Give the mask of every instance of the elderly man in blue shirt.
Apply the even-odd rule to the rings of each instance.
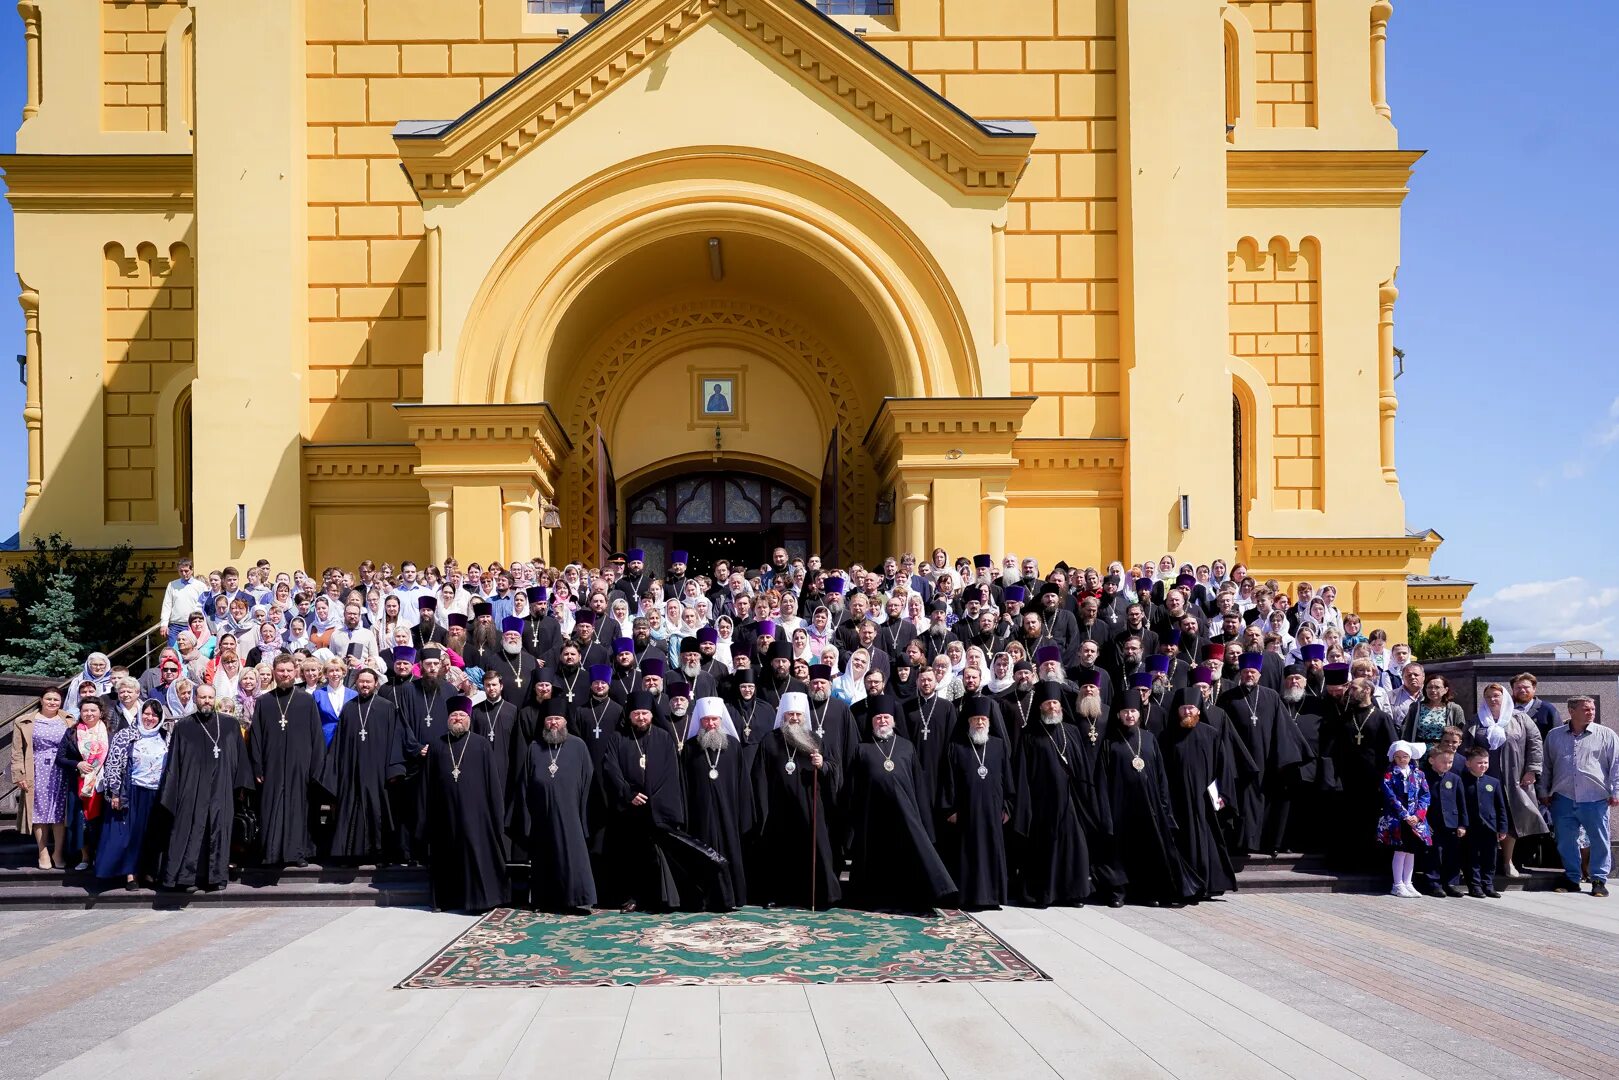
[[[1607,879],[1611,870],[1610,807],[1619,806],[1619,733],[1595,723],[1595,699],[1581,695],[1567,701],[1569,722],[1550,731],[1545,741],[1544,765],[1538,783],[1540,800],[1550,805],[1557,846],[1566,877],[1556,885],[1558,891],[1579,892],[1581,872],[1578,833],[1583,826],[1590,845],[1590,873],[1593,897],[1607,897]]]

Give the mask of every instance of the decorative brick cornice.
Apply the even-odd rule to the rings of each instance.
[[[303,447],[304,474],[308,479],[389,478],[410,478],[419,458],[417,448],[411,443],[363,443],[359,444],[311,443]]]
[[[185,154],[77,155],[0,155],[0,168],[4,169],[8,200],[16,211],[85,210],[192,210],[194,199],[193,157]]]
[[[1249,541],[1250,562],[1264,562],[1267,566],[1287,559],[1298,562],[1348,560],[1388,560],[1403,563],[1413,557],[1426,553],[1427,549],[1422,538],[1398,537],[1348,538],[1335,539],[1321,538],[1254,538]]]
[[[583,33],[525,71],[455,121],[403,121],[393,130],[396,146],[414,187],[423,199],[458,200],[511,164],[674,44],[711,19],[723,19],[800,78],[862,118],[881,135],[935,169],[960,191],[1010,196],[1028,162],[1035,133],[1015,124],[981,125],[802,0],[647,0],[614,8]]]
[[[1108,471],[1123,469],[1127,456],[1128,441],[1115,439],[1054,439],[1020,439],[1014,444],[1013,453],[1020,469]]]
[[[1422,151],[1384,150],[1227,150],[1228,207],[1399,207],[1405,198],[1415,162],[1423,155]]]

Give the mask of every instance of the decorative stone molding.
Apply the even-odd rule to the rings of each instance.
[[[308,443],[302,448],[305,475],[309,480],[411,478],[419,458],[416,447],[409,443],[364,443],[360,444]]]
[[[19,0],[18,11],[24,24],[26,78],[26,93],[22,116],[24,122],[38,115],[42,95],[41,74],[41,12],[37,0]]]
[[[1423,151],[1386,150],[1232,150],[1226,151],[1228,207],[1401,207],[1415,163]]]
[[[1373,109],[1385,119],[1392,120],[1392,110],[1387,99],[1386,60],[1386,47],[1389,21],[1393,13],[1393,4],[1388,0],[1374,0],[1370,9],[1371,59],[1371,92]]]
[[[1395,421],[1398,405],[1394,384],[1395,373],[1394,338],[1394,307],[1399,294],[1395,282],[1397,271],[1379,287],[1379,316],[1378,337],[1379,359],[1379,419],[1381,472],[1385,483],[1398,484],[1395,462]]]
[[[585,382],[572,397],[576,403],[568,428],[576,445],[584,448],[578,459],[580,484],[575,502],[581,537],[598,536],[596,487],[598,481],[596,456],[589,450],[592,434],[600,422],[610,388],[644,355],[674,338],[723,328],[763,337],[803,363],[825,390],[833,411],[838,437],[840,492],[838,513],[841,551],[862,550],[867,491],[866,471],[860,468],[859,400],[849,377],[831,356],[830,351],[802,325],[764,306],[741,301],[686,301],[653,312],[601,348]]]
[[[1035,470],[1073,470],[1096,471],[1122,470],[1128,457],[1128,441],[1120,439],[1054,439],[1020,439],[1014,444],[1013,453],[1020,469]]]
[[[8,199],[16,211],[83,210],[192,210],[194,197],[193,157],[188,154],[152,155],[133,154],[129,155],[0,155],[0,168],[4,169]]]
[[[876,52],[828,22],[800,0],[651,0],[610,10],[575,47],[556,50],[454,121],[402,121],[394,130],[395,143],[418,194],[425,199],[460,199],[533,148],[602,96],[611,92],[668,48],[711,19],[723,19],[804,80],[863,119],[881,135],[935,169],[960,191],[1010,196],[1028,162],[1035,134],[1021,126],[978,124]]]
[[[43,455],[42,432],[43,425],[41,345],[39,323],[39,294],[18,275],[20,290],[18,300],[24,319],[25,406],[23,411],[27,443],[27,473],[25,485],[25,515],[42,493],[43,475]]]

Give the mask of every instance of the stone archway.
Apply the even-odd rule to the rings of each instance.
[[[633,380],[637,371],[680,349],[702,343],[729,342],[771,351],[794,366],[824,410],[825,426],[836,434],[838,476],[838,544],[841,551],[857,552],[866,549],[869,515],[861,513],[870,503],[875,483],[872,464],[861,439],[871,419],[851,378],[830,348],[798,322],[762,304],[730,299],[684,301],[652,310],[600,345],[580,368],[584,375],[563,396],[572,404],[563,421],[576,449],[571,466],[563,474],[560,495],[565,508],[564,550],[582,552],[601,530],[600,463],[591,439],[598,428],[611,433],[614,416],[613,389]]]

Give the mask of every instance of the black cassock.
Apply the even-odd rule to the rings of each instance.
[[[309,693],[295,686],[285,691],[274,689],[258,699],[247,741],[251,767],[260,784],[259,809],[261,861],[266,866],[284,865],[313,857],[315,848],[310,829],[310,805],[313,786],[323,766],[326,744],[317,706]]]
[[[780,729],[770,732],[760,744],[751,768],[758,839],[749,870],[750,900],[757,903],[823,908],[839,905],[842,898],[826,809],[841,789],[842,776],[835,759],[825,755],[818,775],[807,752],[790,750]],[[811,878],[812,817],[813,821],[814,873]]]
[[[1347,695],[1336,709],[1328,703],[1320,728],[1320,781],[1324,796],[1321,810],[1329,854],[1341,865],[1361,865],[1378,850],[1376,824],[1384,809],[1381,781],[1388,768],[1388,749],[1398,737],[1391,717],[1373,705],[1363,708],[1348,706]]]
[[[896,734],[908,740],[915,749],[926,786],[926,803],[930,807],[936,803],[937,786],[944,756],[957,720],[955,704],[936,694],[925,701],[919,697],[903,707],[904,716],[896,717]]]
[[[1323,849],[1324,840],[1319,826],[1323,795],[1320,785],[1320,739],[1322,722],[1329,700],[1307,697],[1295,704],[1283,703],[1282,719],[1290,728],[1299,752],[1299,758],[1282,779],[1289,797],[1279,806],[1287,812],[1274,825],[1280,849],[1304,852],[1317,852]]]
[[[753,824],[751,783],[743,750],[736,739],[727,736],[725,749],[717,754],[702,747],[697,738],[688,739],[681,753],[681,769],[686,793],[687,827],[690,834],[726,858],[721,895],[705,897],[708,910],[725,910],[748,903],[743,838],[751,833]]]
[[[904,738],[893,736],[886,740],[859,744],[847,778],[851,894],[858,904],[871,909],[916,912],[955,903],[957,886],[935,849],[930,794],[915,748]]]
[[[1196,892],[1187,878],[1174,836],[1175,822],[1164,765],[1155,736],[1140,728],[1126,729],[1116,721],[1103,741],[1099,777],[1114,827],[1115,852],[1126,877],[1125,894],[1144,901],[1180,903]],[[1138,770],[1132,763],[1139,758],[1143,765]]]
[[[613,880],[607,884],[614,903],[635,902],[640,909],[665,912],[680,906],[679,890],[660,834],[683,828],[685,817],[676,748],[671,735],[654,722],[645,732],[636,732],[627,717],[610,737],[602,759],[601,783],[605,817],[603,841],[605,862],[612,867]],[[639,807],[632,802],[637,794],[645,794],[648,801]]]
[[[392,705],[378,693],[368,698],[351,699],[341,710],[337,729],[326,753],[318,784],[332,797],[335,809],[330,854],[339,858],[372,861],[382,858],[393,838],[394,822],[387,786],[405,775],[405,759],[400,725]]]
[[[207,721],[197,714],[176,719],[157,797],[157,809],[149,829],[168,829],[158,866],[158,878],[162,887],[224,886],[228,880],[229,858],[237,790],[251,791],[255,783],[236,719],[215,714]]]
[[[1229,800],[1231,795],[1222,778],[1229,770],[1225,737],[1201,721],[1190,729],[1179,725],[1167,731],[1160,743],[1171,803],[1178,827],[1176,838],[1184,867],[1191,883],[1196,886],[1192,895],[1200,899],[1236,889],[1235,874],[1209,787],[1215,784],[1222,798]]]
[[[511,806],[512,794],[509,777],[520,761],[527,742],[520,736],[516,707],[504,699],[496,705],[485,700],[471,707],[472,730],[489,740],[494,753],[492,761],[497,773],[503,805]],[[526,854],[520,850],[514,851],[508,841],[508,856],[511,861],[527,862]]]
[[[429,741],[423,774],[427,816],[427,837],[432,855],[428,873],[434,909],[482,912],[507,903],[509,896],[504,832],[505,814],[493,751],[487,738],[472,732],[453,737],[444,724]]]
[[[388,798],[394,823],[393,856],[403,863],[425,861],[426,851],[422,769],[425,730],[422,718],[423,700],[410,679],[390,675],[388,680],[376,693],[392,706],[406,769],[404,777],[388,786]]]
[[[591,863],[588,838],[589,803],[596,775],[588,746],[580,739],[572,736],[556,747],[540,741],[529,744],[508,778],[511,800],[511,836],[528,854],[532,865],[531,898],[535,908],[558,912],[595,907],[597,894]]]
[[[1273,825],[1278,809],[1270,806],[1272,800],[1285,801],[1288,789],[1283,781],[1288,766],[1297,760],[1298,750],[1289,725],[1284,722],[1281,699],[1274,692],[1259,684],[1250,691],[1238,685],[1221,698],[1221,707],[1233,724],[1233,731],[1242,742],[1252,775],[1235,789],[1235,808],[1239,821],[1235,842],[1240,853],[1275,852],[1277,843]]]
[[[1036,907],[1078,904],[1092,892],[1089,844],[1083,818],[1094,818],[1097,796],[1093,766],[1095,752],[1082,750],[1079,730],[1064,722],[1052,726],[1033,718],[1023,733],[1016,760],[1014,813],[1009,824],[1019,838],[1018,877],[1020,903]]]
[[[961,906],[971,911],[999,907],[1008,901],[1008,870],[1003,817],[1009,817],[1014,805],[1013,753],[1006,741],[991,736],[983,747],[975,747],[965,738],[954,739],[948,747],[938,789],[939,818],[946,821],[954,815],[952,826],[955,837],[949,867],[958,886]]]

